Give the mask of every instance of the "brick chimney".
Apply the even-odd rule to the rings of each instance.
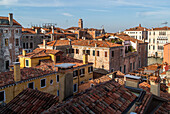
[[[44,39],[43,42],[43,48],[46,49],[47,44],[47,40]]]
[[[141,77],[130,75],[125,75],[124,77],[125,85],[130,87],[139,88],[139,83],[141,79]]]
[[[150,92],[155,95],[160,96],[160,78],[159,77],[151,76],[150,79],[150,83],[151,87],[150,88]]]
[[[13,26],[13,13],[9,13],[8,15],[9,25],[12,26]]]
[[[141,24],[139,24],[139,27],[141,27]]]
[[[86,52],[83,56],[83,64],[88,64],[88,56]]]
[[[18,62],[14,62],[14,81],[16,82],[21,81],[21,77],[20,68],[20,63]]]
[[[25,49],[22,49],[22,55],[25,56],[26,54],[26,53]]]

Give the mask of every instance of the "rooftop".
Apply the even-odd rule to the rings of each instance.
[[[27,53],[26,54],[24,57],[34,58],[41,57],[51,56],[48,54],[52,54],[56,55],[58,53],[64,53],[59,50],[46,49],[36,48],[37,49],[33,50],[33,52]],[[23,56],[24,55],[19,55],[19,57],[23,57]]]
[[[95,86],[92,88],[88,89],[85,91],[80,93],[67,101],[63,102],[64,103],[54,105],[46,111],[44,112],[47,113],[115,113],[119,114],[122,113],[126,113],[130,108],[133,104],[133,102],[136,98],[136,95],[135,95],[127,89],[115,82],[116,81],[110,80],[112,81],[105,82]]]
[[[67,63],[63,63],[61,64],[55,65],[56,67],[67,68],[75,66],[76,64]]]
[[[11,101],[4,107],[0,109],[0,113],[6,114],[9,113],[40,113],[44,111],[45,110],[46,110],[51,107],[51,106],[59,101],[59,98],[57,96],[49,94],[50,93],[45,93],[40,91],[27,88],[27,89],[24,90],[20,93]]]
[[[9,25],[8,17],[4,17],[0,16],[0,25]],[[13,21],[13,25],[17,25],[21,26],[21,24],[19,24],[14,18]]]
[[[127,31],[147,31],[148,29],[144,27],[143,26],[142,28],[140,23],[139,26],[132,28],[124,30]]]

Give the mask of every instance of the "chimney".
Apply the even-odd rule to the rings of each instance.
[[[71,45],[71,39],[69,39],[69,45]]]
[[[86,52],[83,56],[83,64],[88,64],[88,56]]]
[[[45,50],[47,45],[47,40],[44,39],[43,42],[43,46]]]
[[[22,49],[22,55],[25,56],[26,54],[26,53],[25,49]]]
[[[52,32],[53,35],[54,33],[54,26],[51,26]]]
[[[150,83],[151,87],[150,88],[150,92],[155,95],[160,96],[160,78],[159,77],[151,76],[150,79]]]
[[[139,83],[141,79],[141,77],[130,75],[125,75],[124,77],[125,85],[130,87],[139,88]]]
[[[83,28],[83,20],[81,19],[79,19],[78,24],[79,27],[82,28]]]
[[[95,47],[97,47],[97,43],[95,43]]]
[[[91,41],[90,43],[90,39],[88,42],[88,45],[90,45]]]
[[[170,95],[170,83],[167,84],[168,88],[168,92]]]
[[[67,98],[73,95],[73,66],[76,64],[74,64],[65,63],[63,64],[61,64],[54,66],[59,68],[57,69],[59,69],[57,74],[59,75],[59,102],[61,102]],[[69,66],[67,67],[66,68],[64,64],[66,64]]]
[[[141,27],[141,24],[139,24],[139,27]]]
[[[9,18],[8,16],[9,24],[11,26],[13,26],[13,13],[10,13],[8,14]]]
[[[39,29],[36,28],[35,30],[36,34],[39,34]]]
[[[20,63],[18,62],[14,62],[14,81],[16,82],[21,81],[20,67]]]

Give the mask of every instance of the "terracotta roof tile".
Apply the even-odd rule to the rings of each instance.
[[[17,25],[21,26],[21,24],[19,24],[14,18],[13,21],[13,25]],[[8,20],[8,17],[4,17],[0,16],[0,19]],[[10,25],[8,24],[0,24],[3,25]]]
[[[4,107],[0,109],[0,113],[40,113],[44,111],[45,110],[46,110],[54,104],[56,104],[59,100],[57,96],[46,93],[40,91],[27,88],[27,89],[24,90],[19,94],[11,101]],[[35,102],[30,102],[30,101],[34,101]],[[45,103],[42,103],[43,102]]]
[[[74,109],[74,113],[107,113],[111,112],[120,113],[124,112],[127,107],[128,107],[130,103],[125,107],[120,107],[124,105],[126,100],[123,102],[120,100],[114,97],[115,98],[112,98],[112,94],[109,95],[108,93],[113,93],[113,94],[117,91],[113,91],[112,87],[113,88],[116,88],[118,91],[120,88],[128,93],[127,96],[130,96],[132,100],[135,100],[136,96],[128,90],[124,90],[124,86],[122,89],[122,86],[118,84],[118,87],[112,79],[111,81],[105,82],[95,86],[94,88],[87,89],[87,90],[74,96],[74,97],[60,104],[53,105],[50,109],[48,109],[47,113],[62,113],[60,112],[66,113],[66,108],[68,112],[73,112],[73,108]],[[118,97],[123,94],[122,93],[118,93],[120,94],[119,96],[116,92],[116,96],[118,96]]]

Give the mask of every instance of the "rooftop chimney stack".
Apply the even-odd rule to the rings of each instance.
[[[21,81],[21,77],[20,68],[20,63],[18,62],[14,62],[14,81],[16,82]]]
[[[22,55],[25,56],[26,54],[26,53],[25,49],[22,49]]]
[[[150,92],[155,95],[160,96],[160,78],[158,77],[153,76],[151,77],[150,78],[150,83],[151,87],[150,88]]]
[[[141,24],[139,24],[139,27],[141,27]]]
[[[45,50],[47,45],[47,40],[44,39],[43,42],[43,46]]]
[[[141,79],[141,77],[139,77],[131,75],[125,75],[124,77],[125,85],[130,87],[139,88],[139,83]]]
[[[83,56],[83,64],[88,64],[88,56],[86,52]]]
[[[9,21],[9,25],[12,26],[13,26],[13,13],[9,13],[8,15],[9,15],[8,19]]]

